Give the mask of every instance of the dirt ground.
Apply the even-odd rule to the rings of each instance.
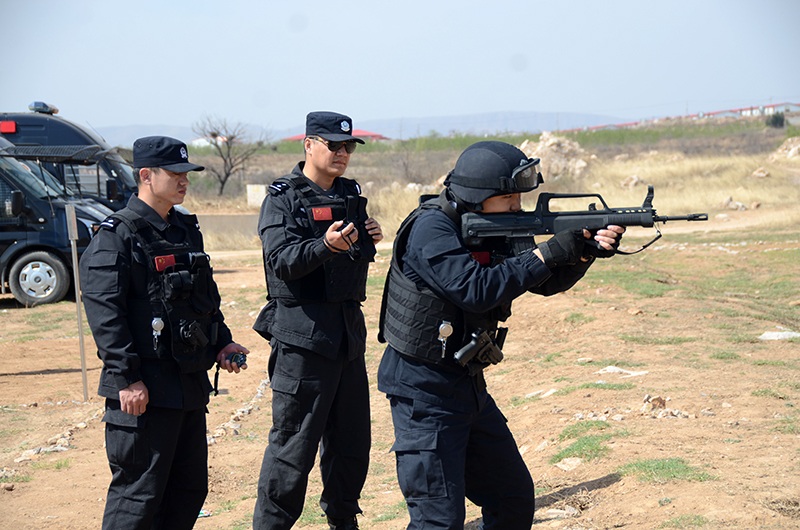
[[[766,332],[800,331],[799,230],[789,228],[776,232],[751,226],[745,232],[713,220],[692,231],[665,227],[663,239],[642,254],[599,262],[573,290],[548,298],[526,295],[515,302],[503,362],[487,370],[488,387],[504,413],[537,485],[536,528],[580,529],[701,528],[774,529],[800,528],[800,341],[759,339]],[[100,366],[90,333],[84,332],[88,396],[85,400],[74,301],[24,310],[7,295],[0,297],[0,345],[5,351],[0,362],[0,527],[12,529],[78,529],[99,528],[110,474],[103,446],[102,401],[96,394]],[[249,369],[238,375],[220,374],[220,392],[209,404],[210,493],[196,529],[249,529],[257,478],[270,424],[270,392],[264,379],[269,346],[250,328],[264,300],[264,280],[258,249],[212,253],[226,317],[236,340],[252,349]],[[370,472],[363,493],[361,527],[370,530],[401,530],[408,520],[396,481],[389,405],[374,381],[383,348],[376,339],[380,293],[391,250],[383,249],[373,267],[366,310],[369,329],[367,364],[370,378],[373,437]],[[326,528],[318,504],[320,476],[314,471],[300,528]],[[646,462],[683,464],[684,475],[653,478],[637,472]],[[476,528],[480,509],[469,504],[467,528]],[[592,441],[584,451],[574,444]],[[630,234],[628,244],[640,241]]]

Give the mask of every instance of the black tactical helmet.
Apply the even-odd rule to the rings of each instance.
[[[527,192],[536,188],[543,181],[538,166],[540,158],[528,158],[521,150],[510,144],[498,141],[481,141],[470,146],[461,153],[454,168],[448,175],[444,183],[456,197],[471,205],[478,205],[486,199],[496,195]]]

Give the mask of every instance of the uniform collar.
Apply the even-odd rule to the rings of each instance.
[[[141,216],[146,221],[158,230],[163,232],[165,230],[169,227],[169,223],[165,220],[151,207],[146,203],[140,199],[134,194],[129,200],[127,206],[135,213]],[[174,219],[174,208],[169,211],[168,219]]]
[[[295,166],[292,172],[294,174],[303,177],[313,190],[318,193],[329,196],[333,196],[341,194],[340,184],[341,180],[340,177],[336,177],[333,181],[331,187],[327,190],[323,190],[319,185],[309,178],[303,173],[303,168],[306,162],[302,161]]]

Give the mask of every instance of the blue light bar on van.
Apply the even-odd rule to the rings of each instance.
[[[28,107],[30,111],[40,113],[53,115],[58,113],[59,109],[53,105],[50,105],[44,102],[40,101],[33,101]]]

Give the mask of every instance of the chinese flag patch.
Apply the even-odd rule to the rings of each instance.
[[[491,252],[476,251],[471,253],[473,258],[481,265],[489,265],[491,261]]]
[[[315,221],[332,221],[332,209],[329,207],[319,207],[317,208],[312,208],[312,216]]]
[[[156,269],[159,273],[170,267],[174,266],[176,264],[175,255],[165,255],[163,256],[156,256],[154,259]]]

